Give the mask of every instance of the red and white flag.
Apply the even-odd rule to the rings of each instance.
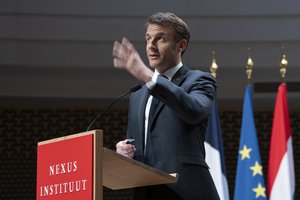
[[[294,167],[293,152],[292,141],[288,108],[287,99],[287,93],[286,84],[282,83],[278,88],[274,113],[271,139],[269,155],[268,182],[268,194],[270,200],[290,200],[294,199],[295,189],[295,178]]]

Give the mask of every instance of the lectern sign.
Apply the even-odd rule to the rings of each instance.
[[[40,142],[38,143],[37,154],[37,173],[36,200],[103,200],[103,186],[113,189],[122,189],[161,184],[175,183],[179,177],[177,173],[171,175],[119,154],[113,151],[103,147],[103,130],[95,130],[87,132],[81,133]]]
[[[76,199],[92,200],[94,196],[94,190],[93,186],[94,176],[94,140],[95,134],[81,134],[83,135],[66,138],[68,137],[65,137],[42,142],[38,144],[37,155],[37,176],[36,199],[43,200],[63,199],[67,200]]]

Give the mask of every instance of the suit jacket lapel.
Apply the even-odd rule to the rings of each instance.
[[[142,137],[140,138],[143,142],[141,143],[144,144],[144,138],[145,120],[145,110],[147,102],[149,96],[149,92],[145,85],[143,86],[141,90],[140,102],[137,102],[138,118],[139,122],[138,120],[137,126],[139,127],[138,132],[142,134],[138,134],[139,137]]]
[[[140,103],[138,105],[140,106],[138,107],[139,113],[138,111],[139,115],[139,120],[141,120],[140,122],[142,121],[141,125],[142,124],[144,124],[144,121],[145,109],[149,96],[149,92],[147,88],[145,87],[147,86],[143,86],[141,93],[142,92],[140,99]]]
[[[188,73],[188,68],[184,66],[182,66],[175,74],[172,78],[171,81],[172,82],[176,85],[180,86],[185,79],[186,75],[187,71]],[[159,113],[162,108],[163,110],[163,108],[165,104],[161,101],[160,101],[157,108],[153,118],[153,121],[151,122],[155,121],[156,118],[158,113]],[[151,124],[149,124],[151,128],[153,124],[152,122]]]
[[[179,86],[180,85],[181,85],[184,80],[186,76],[187,71],[188,73],[188,68],[184,66],[182,66],[175,74],[172,78],[171,81],[175,84]]]

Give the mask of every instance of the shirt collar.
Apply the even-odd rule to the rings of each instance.
[[[182,62],[178,62],[180,63],[175,66],[171,68],[162,74],[161,75],[163,75],[167,77],[169,81],[170,80],[172,79],[172,78],[179,69],[183,66]],[[158,75],[160,75],[156,70],[155,71],[154,73]]]

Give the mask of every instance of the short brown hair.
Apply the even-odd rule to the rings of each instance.
[[[155,24],[165,26],[172,26],[175,30],[176,31],[175,40],[177,42],[183,39],[185,39],[187,42],[188,45],[190,38],[190,34],[189,29],[187,25],[182,19],[178,17],[174,14],[169,12],[157,12],[149,17],[147,20],[146,26],[148,26],[150,24]]]

